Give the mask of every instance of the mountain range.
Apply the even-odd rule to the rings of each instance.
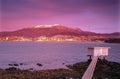
[[[42,39],[42,37],[45,37],[50,40],[54,38],[53,37],[57,40],[58,39],[66,40],[67,39],[74,39],[74,38],[78,40],[85,39],[87,40],[89,37],[91,40],[98,39],[96,40],[103,38],[101,39],[114,38],[120,38],[120,32],[110,33],[106,34],[108,33],[104,34],[97,33],[86,31],[84,31],[79,28],[73,28],[57,24],[53,24],[55,25],[39,25],[31,27],[25,28],[19,30],[8,32],[10,31],[6,32],[0,32],[0,40],[5,41],[3,40],[8,40],[12,38],[19,40],[16,38],[22,38],[20,37],[34,40]]]

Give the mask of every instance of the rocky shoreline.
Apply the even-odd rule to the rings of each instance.
[[[69,68],[67,69],[61,69],[45,70],[36,70],[38,71],[34,70],[36,71],[25,70],[21,70],[14,67],[12,67],[5,69],[0,69],[0,79],[81,79],[81,78],[88,66],[90,62],[78,62],[78,63],[71,65],[65,65]],[[120,63],[107,61],[108,60],[98,60],[95,71],[93,77],[93,79],[120,79]]]

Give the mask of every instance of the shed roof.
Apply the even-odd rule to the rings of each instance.
[[[88,49],[100,48],[111,48],[109,47],[88,47]]]

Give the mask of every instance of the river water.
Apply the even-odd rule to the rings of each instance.
[[[94,43],[85,42],[87,43],[75,42],[0,42],[0,68],[6,68],[11,67],[7,64],[13,64],[18,63],[16,64],[22,63],[22,65],[18,66],[17,67],[21,69],[28,69],[33,68],[35,70],[53,69],[60,68],[66,68],[66,66],[64,65],[73,64],[79,62],[87,61],[88,57],[85,55],[87,55],[88,47],[99,46],[103,46],[112,47],[109,50],[109,57],[108,55],[107,60],[111,61],[120,62],[120,44],[116,44],[100,43]],[[41,67],[35,64],[39,63],[43,65]]]

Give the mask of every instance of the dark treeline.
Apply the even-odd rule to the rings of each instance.
[[[107,40],[104,41],[107,43],[120,43],[120,38],[111,38]]]

